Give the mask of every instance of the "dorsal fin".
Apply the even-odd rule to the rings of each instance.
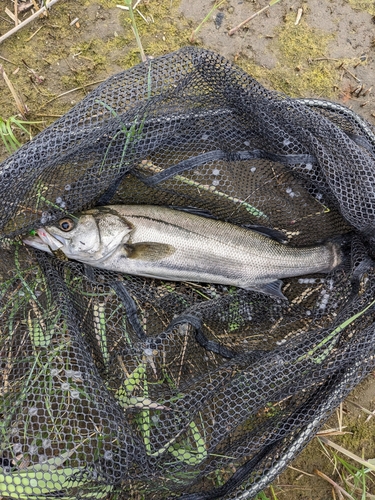
[[[288,239],[286,235],[282,232],[275,229],[263,226],[257,225],[244,225],[240,227],[242,227],[257,232],[282,244],[288,243]]]
[[[205,209],[199,208],[192,206],[179,206],[169,205],[168,208],[175,210],[186,212],[188,213],[202,217],[214,219],[219,219],[215,216],[209,211]]]

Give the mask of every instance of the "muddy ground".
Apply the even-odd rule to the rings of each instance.
[[[154,57],[193,43],[218,52],[235,62],[266,86],[293,96],[326,98],[349,106],[372,124],[375,123],[375,92],[372,88],[375,65],[374,3],[369,0],[310,0],[306,2],[295,0],[282,0],[254,19],[232,36],[227,35],[229,30],[268,3],[245,0],[226,0],[204,25],[193,41],[189,42],[192,32],[209,12],[213,4],[212,0],[141,0],[137,22],[146,55]],[[42,122],[31,130],[35,134],[67,111],[101,81],[111,75],[139,62],[140,58],[127,13],[115,6],[122,0],[60,0],[51,10],[49,15],[36,20],[0,44],[0,61],[28,110],[28,119]],[[292,500],[303,499],[325,500],[333,497],[330,485],[313,474],[316,468],[333,478],[337,478],[334,466],[325,456],[316,438],[294,462],[289,470],[279,477],[274,486],[278,499]],[[352,404],[354,402],[370,410],[375,408],[375,378],[371,374],[350,396],[344,404],[344,424],[349,434],[332,437],[334,441],[367,458],[373,458],[375,451],[375,419],[366,422],[368,415]],[[4,81],[0,77],[0,117],[7,118],[18,113],[14,99]],[[15,7],[11,0],[0,0],[0,37],[15,25],[4,11],[6,7],[12,11]],[[338,427],[337,418],[333,415],[326,428]],[[0,158],[4,159],[8,153],[0,143]],[[296,24],[298,11],[303,13],[300,22]],[[20,21],[29,14],[20,14]]]

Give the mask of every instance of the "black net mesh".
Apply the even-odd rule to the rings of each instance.
[[[137,66],[108,79],[69,112],[0,165],[1,291],[0,348],[1,366],[0,496],[17,499],[66,498],[179,498],[194,500],[221,498],[252,498],[279,474],[313,436],[330,413],[374,366],[374,306],[375,268],[371,256],[375,239],[374,136],[371,127],[348,109],[326,101],[291,99],[267,90],[222,57],[204,50],[187,48]],[[25,247],[17,237],[76,211],[107,204],[148,204],[179,207],[193,207],[240,226],[260,225],[281,231],[292,246],[303,246],[344,236],[345,262],[327,275],[317,274],[284,280],[283,291],[288,301],[231,286],[164,281],[105,271]]]

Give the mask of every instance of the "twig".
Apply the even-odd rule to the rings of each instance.
[[[322,472],[316,469],[314,473],[331,484],[338,494],[340,494],[351,500],[355,499],[340,486],[334,481]]]
[[[116,5],[116,7],[124,10],[129,10],[129,7],[127,6],[120,5]],[[133,7],[133,9],[134,11],[137,7],[141,0],[137,0],[137,1]]]
[[[13,62],[6,58],[0,55],[0,59],[5,61],[16,66],[18,66],[18,64]]]
[[[14,13],[11,11],[6,7],[5,10],[5,12],[8,16],[13,22],[16,26],[16,19]]]
[[[101,83],[106,80],[101,80],[93,82],[87,84],[83,84],[82,86],[74,88],[56,96],[48,101],[43,106],[47,105],[55,100],[68,94],[76,91],[81,90],[92,85],[95,85]]]
[[[0,44],[9,37],[15,33],[35,19],[37,18],[53,5],[59,1],[60,0],[50,0],[50,1],[47,6],[42,7],[36,12],[20,23],[12,29],[0,37]]]
[[[338,409],[336,409],[338,420],[339,426],[339,430],[342,431],[343,425],[343,406],[342,402],[341,402]]]
[[[326,60],[339,61],[339,59],[335,58],[325,57],[322,57],[318,58],[314,58],[310,60],[313,61],[322,61]]]
[[[319,431],[316,435],[316,437],[327,436],[335,436],[340,435],[353,434],[353,433],[349,431],[345,431],[337,429],[326,429],[328,430],[323,430]],[[347,427],[345,426],[340,427],[343,429]]]
[[[41,29],[45,26],[43,25],[39,27],[30,37],[26,39],[26,42],[29,42]]]
[[[375,471],[375,465],[365,460],[339,445],[323,437],[319,437],[320,441],[321,441],[325,444],[331,447],[350,458],[361,464],[372,471]]]
[[[135,9],[136,11],[142,18],[146,23],[147,24],[149,24],[149,20],[143,15],[139,9]]]
[[[14,99],[18,110],[24,119],[25,119],[26,116],[28,112],[28,110],[17,93],[13,85],[6,74],[4,69],[2,65],[0,65],[0,72]]]
[[[19,23],[18,16],[18,1],[16,0],[14,3],[14,9],[15,21],[15,25],[16,27]]]
[[[271,2],[267,5],[258,11],[253,14],[248,18],[235,27],[231,29],[228,33],[229,36],[231,36],[237,31],[254,18],[256,17],[268,9],[272,6],[280,1],[281,0],[271,0]]]
[[[58,114],[37,114],[34,116],[39,117],[46,117],[59,118],[64,115]]]
[[[341,66],[345,72],[346,72],[351,76],[359,83],[361,83],[361,80],[359,79],[351,72],[344,66]]]
[[[296,468],[292,466],[288,466],[288,468],[296,471],[302,474],[307,476],[314,477],[314,475],[306,472],[297,468]]]
[[[0,16],[0,20],[1,19],[6,22],[10,24],[12,24],[11,20],[7,18],[5,18],[2,16]]]
[[[375,416],[375,410],[373,411],[371,411],[358,404],[355,402],[348,399],[346,399],[346,402],[348,402],[354,406],[361,410],[365,413],[369,415],[369,416],[366,420],[366,422],[371,418]]]
[[[299,23],[301,19],[303,13],[303,9],[301,8],[299,8],[297,12],[297,14],[295,23],[296,27]]]

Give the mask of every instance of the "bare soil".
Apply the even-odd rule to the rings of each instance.
[[[246,70],[264,85],[292,96],[325,98],[347,105],[374,125],[375,121],[375,92],[372,88],[375,71],[375,58],[374,3],[369,0],[314,0],[304,1],[282,0],[254,19],[232,36],[227,35],[229,30],[266,5],[267,1],[237,0],[226,0],[196,34],[194,42],[189,41],[192,32],[205,17],[213,5],[212,0],[142,0],[138,7],[143,17],[137,13],[137,22],[146,55],[154,57],[193,43],[220,53]],[[51,10],[48,16],[34,21],[0,45],[0,62],[28,109],[28,119],[42,121],[33,131],[34,135],[68,110],[100,82],[111,75],[141,61],[126,11],[115,7],[122,0],[60,0]],[[280,477],[273,486],[279,500],[326,500],[334,497],[331,486],[313,473],[317,468],[335,480],[337,476],[334,466],[326,457],[318,441],[314,440]],[[353,405],[353,401],[371,411],[375,409],[375,378],[371,374],[350,396],[343,404],[345,430],[350,433],[330,438],[360,456],[373,459],[375,452],[375,418],[367,419],[368,415]],[[19,112],[4,80],[0,78],[0,117],[5,119]],[[12,0],[0,0],[0,36],[11,29],[14,24],[5,12],[6,7],[13,12],[14,6]],[[337,418],[334,414],[324,428],[338,427]],[[4,159],[8,153],[0,143],[0,159]],[[302,17],[296,25],[298,10],[302,8]],[[20,20],[27,16],[20,14]]]

